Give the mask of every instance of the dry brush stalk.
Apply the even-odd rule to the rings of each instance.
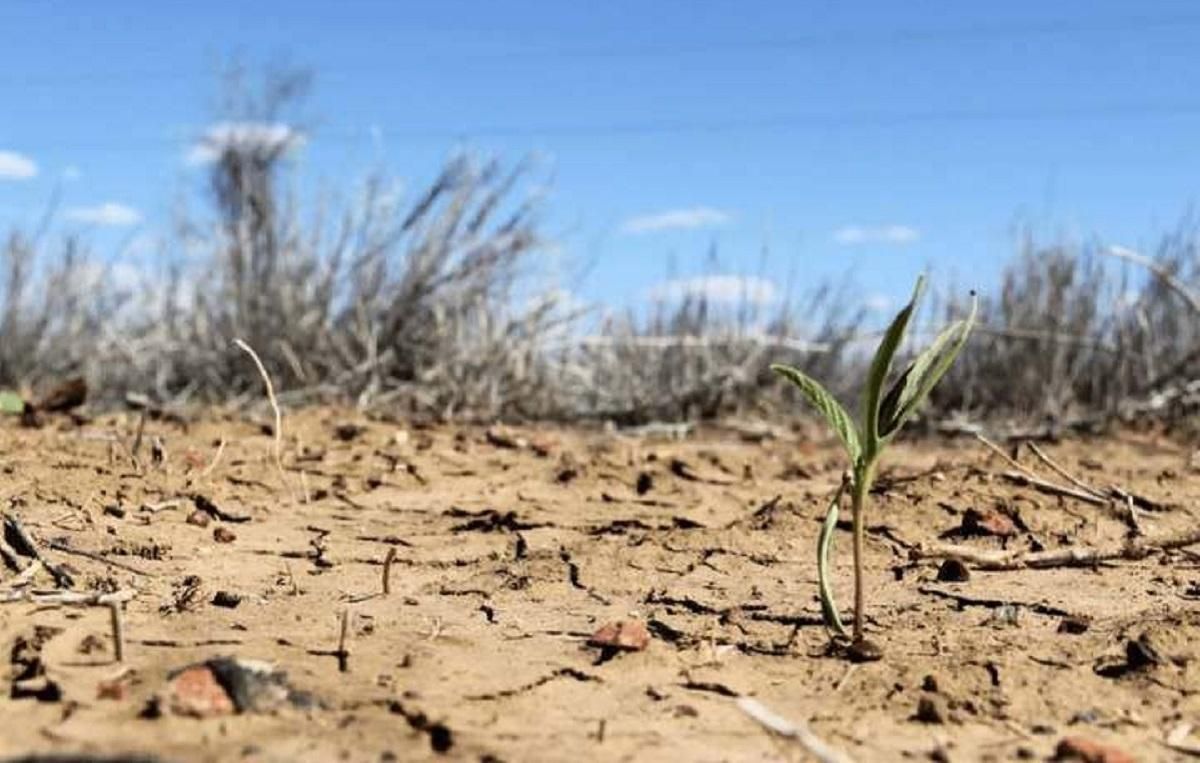
[[[265,385],[267,396],[274,415],[274,460],[282,486],[290,495],[291,491],[288,484],[282,458],[283,444],[282,415],[271,378],[256,351],[240,338],[235,340],[235,344],[252,358]]]
[[[1112,561],[1129,561],[1143,559],[1153,554],[1200,544],[1200,529],[1191,529],[1176,534],[1157,538],[1143,537],[1135,538],[1118,545],[1088,548],[1073,547],[1033,552],[986,551],[960,545],[946,544],[918,544],[909,550],[913,559],[930,560],[953,558],[972,565],[981,570],[1000,571],[1090,566]]]

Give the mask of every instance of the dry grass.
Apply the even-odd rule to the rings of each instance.
[[[0,254],[0,385],[29,389],[81,372],[99,396],[113,401],[134,390],[168,403],[258,401],[261,381],[230,340],[241,336],[258,350],[285,403],[332,399],[441,417],[607,419],[623,424],[767,413],[797,402],[765,370],[769,362],[789,362],[825,379],[845,398],[864,360],[863,318],[848,287],[817,287],[805,300],[767,309],[748,304],[729,307],[698,298],[656,305],[646,313],[613,316],[590,329],[551,292],[542,301],[517,299],[535,275],[542,241],[533,206],[519,196],[524,171],[462,157],[454,159],[420,196],[402,208],[381,179],[370,182],[355,204],[335,215],[328,204],[304,216],[296,204],[230,204],[215,223],[188,222],[163,254],[175,266],[135,287],[118,287],[77,237],[51,243],[46,237],[12,230]],[[996,292],[982,295],[979,330],[932,402],[935,419],[958,413],[1062,426],[1154,410],[1175,420],[1192,414],[1194,391],[1188,384],[1200,374],[1200,318],[1189,302],[1190,284],[1200,282],[1200,251],[1195,230],[1186,225],[1164,237],[1147,262],[1109,256],[1104,244],[1042,245],[1027,237]],[[928,331],[962,311],[967,295],[942,295],[941,305],[923,320]],[[177,252],[190,251],[190,266]]]
[[[134,285],[115,278],[79,237],[50,240],[45,222],[35,231],[12,230],[0,247],[0,387],[38,388],[75,373],[86,376],[95,395],[112,401],[137,391],[165,403],[259,401],[260,378],[232,343],[239,337],[257,350],[285,405],[328,399],[440,417],[606,419],[628,424],[800,409],[790,391],[766,370],[770,362],[786,362],[825,380],[840,397],[852,394],[869,341],[851,286],[807,284],[808,297],[767,308],[748,302],[730,307],[698,297],[588,323],[552,290],[538,287],[545,247],[527,167],[455,156],[425,188],[403,200],[384,177],[369,178],[349,202],[302,203],[292,189],[287,156],[304,134],[277,126],[308,82],[303,76],[280,74],[254,92],[235,72],[226,97],[226,126],[201,139],[210,166],[208,214],[182,209],[172,235],[159,242],[154,261],[162,270]],[[1032,420],[1053,426],[1152,412],[1180,418],[1199,400],[1200,304],[1190,285],[1200,283],[1200,236],[1187,219],[1143,257],[1100,244],[1046,244],[1025,236],[996,293],[983,293],[977,333],[932,401],[933,418],[954,415]],[[942,294],[941,306],[923,318],[926,331],[963,312],[967,294]],[[229,124],[258,125],[261,129],[230,130]]]
[[[981,327],[934,400],[940,410],[965,409],[978,417],[1036,419],[1055,427],[1094,422],[1115,416],[1132,416],[1156,409],[1174,419],[1187,412],[1175,405],[1181,396],[1156,401],[1154,397],[1194,379],[1200,370],[1200,318],[1184,291],[1200,277],[1200,236],[1188,220],[1163,237],[1154,252],[1135,261],[1109,256],[1113,248],[1100,241],[1079,245],[1040,245],[1027,236],[1014,262],[1006,269],[998,293],[984,295],[981,307]],[[947,314],[961,312],[962,296],[950,299],[944,309]]]
[[[658,302],[646,316],[627,314],[606,319],[597,334],[580,339],[570,365],[572,394],[564,411],[566,415],[610,419],[623,424],[637,424],[649,421],[709,418],[728,413],[747,414],[792,393],[780,388],[767,366],[784,360],[835,380],[849,379],[846,348],[861,324],[862,313],[846,309],[850,302],[848,290],[825,286],[817,289],[798,305],[789,301],[770,310],[747,302],[731,307],[697,296],[673,304]]]

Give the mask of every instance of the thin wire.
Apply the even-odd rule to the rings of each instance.
[[[472,127],[380,128],[386,139],[420,140],[459,140],[558,137],[587,137],[591,138],[815,130],[841,128],[890,128],[937,123],[956,124],[1034,121],[1086,121],[1090,120],[1200,118],[1200,102],[1174,103],[1116,103],[1044,108],[976,109],[967,108],[889,112],[858,111],[788,114],[748,119],[706,120],[662,119],[624,122],[528,125],[484,125]],[[9,137],[0,139],[7,147],[19,146],[25,150],[122,151],[144,151],[192,145],[188,138],[151,138],[129,141],[64,141],[28,140]],[[360,142],[372,139],[372,131],[363,130],[319,131],[313,138],[323,144]]]

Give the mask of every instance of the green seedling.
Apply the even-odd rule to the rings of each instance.
[[[947,326],[884,391],[892,363],[904,338],[923,291],[924,277],[918,279],[910,301],[893,319],[874,355],[864,389],[861,421],[856,423],[847,411],[820,383],[793,367],[775,363],[772,369],[796,385],[808,402],[819,411],[838,435],[849,458],[850,466],[828,510],[819,535],[817,552],[820,602],[826,626],[838,637],[851,638],[840,618],[830,585],[829,559],[842,496],[849,489],[852,499],[854,582],[854,619],[850,655],[868,659],[878,657],[879,649],[864,640],[863,550],[864,512],[879,460],[887,446],[951,366],[967,340],[975,319],[977,304],[974,296],[968,316]]]

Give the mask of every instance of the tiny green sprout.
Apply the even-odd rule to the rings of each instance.
[[[823,616],[827,626],[838,637],[851,638],[840,618],[830,587],[829,558],[842,496],[848,489],[852,495],[854,582],[855,593],[853,633],[850,654],[865,659],[877,658],[880,650],[864,640],[863,552],[864,512],[879,460],[885,448],[914,413],[951,366],[967,340],[976,316],[977,302],[973,296],[969,315],[945,328],[884,391],[894,357],[902,343],[923,291],[925,281],[922,276],[917,282],[910,301],[895,317],[886,331],[871,363],[864,391],[861,421],[856,423],[842,405],[818,382],[795,368],[780,364],[772,365],[772,369],[796,385],[807,401],[821,413],[839,437],[849,458],[850,466],[828,510],[819,535],[817,552],[819,593]]]

